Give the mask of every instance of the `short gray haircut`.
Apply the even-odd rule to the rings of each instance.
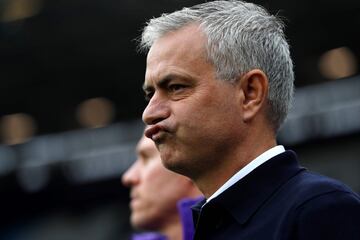
[[[294,91],[294,79],[293,64],[290,55],[289,47],[284,34],[284,23],[276,16],[270,14],[262,7],[254,4],[241,1],[213,1],[204,3],[187,8],[168,14],[162,14],[160,17],[151,19],[146,25],[143,31],[139,47],[146,52],[150,49],[154,42],[166,34],[177,30],[190,24],[199,24],[200,29],[204,32],[207,37],[206,56],[210,62],[214,65],[218,79],[234,82],[241,75],[253,69],[260,69],[266,74],[269,80],[269,90],[267,116],[276,132],[284,121],[291,105]]]

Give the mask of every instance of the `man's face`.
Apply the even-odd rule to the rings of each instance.
[[[166,223],[170,225],[179,220],[176,204],[181,198],[190,197],[194,197],[194,186],[191,180],[168,170],[162,165],[159,153],[153,141],[144,136],[139,142],[137,146],[137,159],[134,163],[125,173],[122,178],[123,184],[131,188],[131,201],[130,205],[131,211],[131,225],[139,229],[160,231],[161,229],[166,227]]]
[[[216,79],[215,67],[205,58],[205,47],[206,38],[196,25],[190,25],[179,30],[167,34],[156,41],[149,51],[147,59],[147,67],[144,85],[144,90],[150,101],[143,114],[143,120],[148,126],[144,134],[155,142],[160,152],[163,163],[167,168],[190,177],[194,180],[206,171],[217,168],[218,164],[225,155],[230,155],[231,150],[234,146],[238,145],[242,130],[240,101],[241,103],[241,95],[236,85]]]

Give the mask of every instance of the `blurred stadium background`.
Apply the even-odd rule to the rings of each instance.
[[[129,225],[128,190],[122,187],[120,180],[122,174],[135,158],[134,147],[141,134],[143,126],[140,117],[145,105],[141,88],[145,69],[145,56],[136,53],[136,40],[145,21],[151,17],[204,1],[188,0],[162,0],[156,1],[134,0],[0,0],[0,239],[12,240],[103,239],[108,240],[127,239],[132,230]],[[286,18],[287,32],[295,65],[297,91],[293,110],[279,136],[279,142],[298,152],[302,163],[311,170],[342,180],[360,193],[360,78],[359,74],[360,48],[360,1],[354,0],[330,1],[291,0],[253,1],[262,4],[272,12]]]

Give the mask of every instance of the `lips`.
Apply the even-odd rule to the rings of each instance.
[[[140,199],[136,198],[135,199],[131,199],[130,204],[129,202],[129,207],[130,207],[132,211],[136,211],[137,209],[141,209],[142,201]]]
[[[159,125],[152,125],[154,126],[149,126],[145,131],[145,136],[153,140],[154,142],[155,140],[155,138],[163,131],[165,131],[165,128]]]
[[[130,195],[130,207],[133,208],[137,205],[139,201],[139,197],[138,194],[136,194],[132,192]]]

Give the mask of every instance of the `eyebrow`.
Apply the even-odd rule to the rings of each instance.
[[[182,77],[180,75],[176,74],[169,74],[159,80],[157,83],[158,86],[163,87],[167,85],[170,81],[176,78]],[[144,92],[150,91],[154,89],[154,87],[150,85],[147,85],[144,83],[142,88]]]

